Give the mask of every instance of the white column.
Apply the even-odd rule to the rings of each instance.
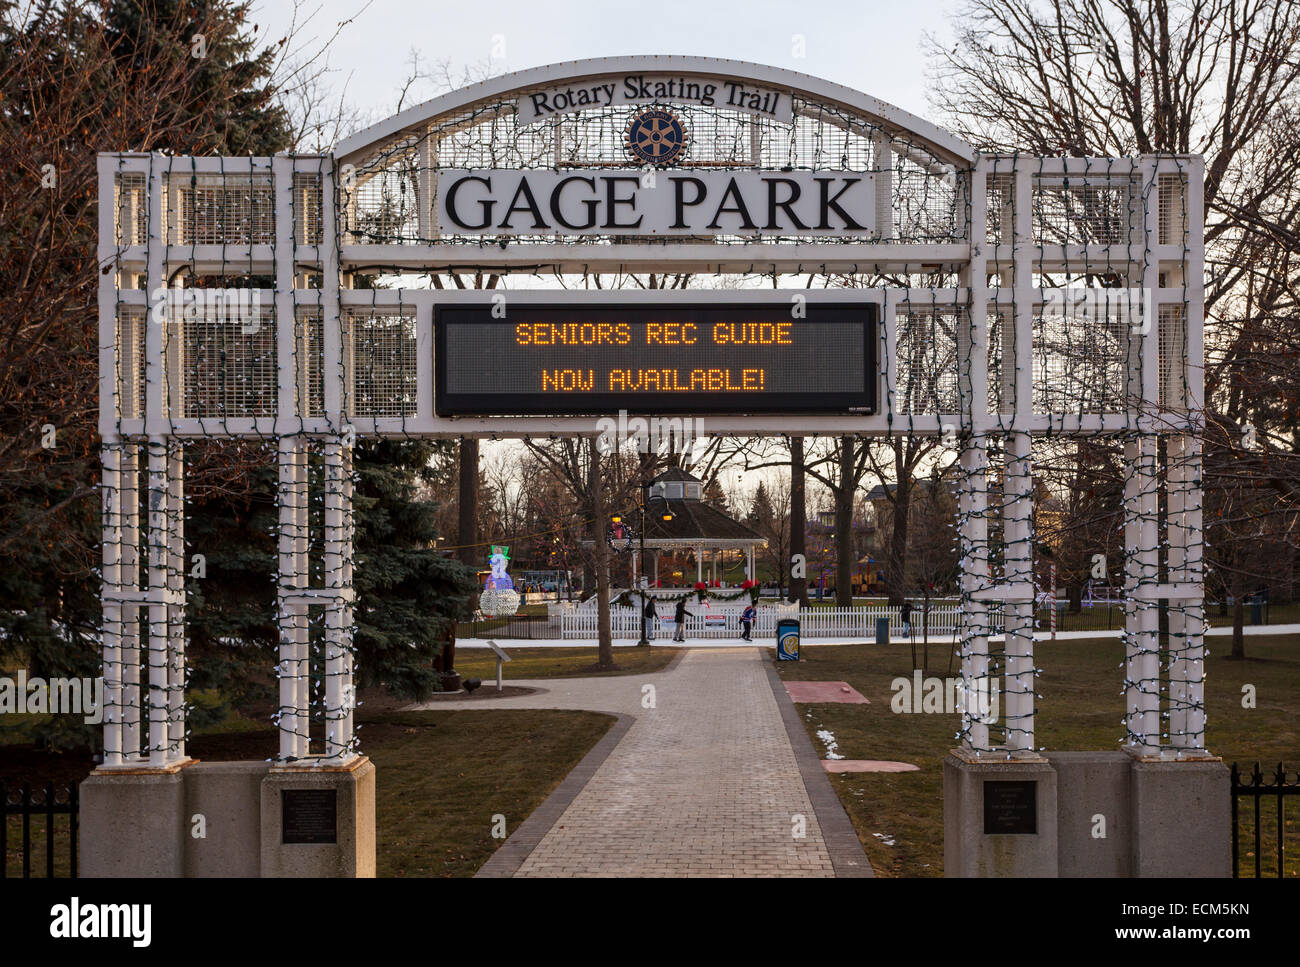
[[[1171,575],[1171,580],[1182,584],[1190,596],[1183,599],[1181,656],[1175,663],[1184,686],[1182,698],[1185,711],[1179,734],[1174,735],[1175,745],[1188,750],[1205,750],[1204,641],[1205,626],[1203,592],[1204,542],[1202,529],[1201,440],[1195,436],[1180,437],[1181,479],[1185,490],[1177,533],[1185,549],[1177,572]]]
[[[1026,166],[1015,169],[1013,300],[1012,324],[1004,328],[1014,332],[1013,350],[1003,362],[1015,365],[1007,380],[1014,396],[1014,420],[1006,440],[1003,504],[1003,531],[1005,547],[1004,583],[1008,591],[1004,601],[1006,670],[1004,713],[1007,735],[1006,748],[1018,751],[1034,749],[1033,619],[1035,606],[1032,575],[1032,512],[1031,439],[1029,433],[1033,409],[1033,320],[1034,312],[1032,212],[1032,171]]]
[[[148,606],[148,685],[149,707],[148,758],[149,766],[162,767],[169,761],[168,701],[170,692],[169,669],[169,609],[166,603],[168,564],[168,510],[169,498],[167,445],[163,439],[151,438],[148,445],[148,583],[150,602]]]
[[[1157,478],[1155,472],[1155,439],[1145,435],[1133,435],[1125,442],[1125,477],[1124,496],[1126,560],[1125,573],[1126,728],[1128,746],[1135,751],[1144,753],[1157,751],[1160,744],[1158,601],[1143,598],[1158,585],[1158,563]]]
[[[302,437],[283,437],[279,442],[278,462],[279,506],[277,613],[280,636],[277,672],[279,683],[279,705],[278,718],[280,758],[288,762],[308,754],[309,719],[308,714],[308,607],[300,595],[308,588],[306,513],[307,508],[306,443]]]
[[[338,741],[348,758],[356,752],[353,746],[355,704],[354,599],[353,573],[354,562],[355,520],[353,510],[353,449],[345,446],[342,451],[342,496],[344,511],[344,537],[342,577],[345,594],[342,606],[342,654],[341,690],[342,700],[338,722]]]
[[[1168,599],[1168,727],[1171,745],[1182,748],[1186,737],[1188,703],[1187,620],[1186,602],[1176,596]],[[1184,438],[1180,436],[1166,438],[1166,466],[1167,574],[1170,585],[1179,582],[1185,570],[1187,556],[1186,533],[1183,525],[1187,494],[1185,488],[1188,483],[1183,462]]]
[[[1003,508],[1003,528],[1005,544],[1005,582],[1013,596],[1007,599],[1004,611],[1006,622],[1005,653],[1005,702],[1006,746],[1008,750],[1026,751],[1034,749],[1034,697],[1033,628],[1035,608],[1032,576],[1032,510],[1031,439],[1029,433],[1017,432],[1008,435],[1005,462]]]
[[[989,693],[988,605],[980,595],[990,587],[987,536],[987,444],[983,429],[988,425],[987,322],[987,218],[986,169],[978,165],[970,172],[970,217],[967,230],[971,247],[971,259],[960,280],[969,290],[969,310],[965,326],[958,326],[957,339],[959,355],[958,378],[963,404],[961,409],[962,429],[967,435],[959,451],[960,476],[958,541],[961,561],[960,598],[957,633],[960,637],[961,669],[966,706],[962,710],[962,746],[971,751],[989,750],[988,723],[980,721],[969,699]]]
[[[967,441],[961,452],[962,485],[959,496],[959,535],[961,562],[960,601],[961,666],[967,704],[962,714],[963,747],[977,752],[990,750],[988,724],[972,713],[971,697],[989,694],[989,621],[987,603],[979,596],[989,588],[989,571],[987,529],[987,452],[985,439],[981,434]]]
[[[122,752],[126,760],[140,757],[142,742],[141,726],[143,695],[140,686],[140,625],[141,607],[136,604],[124,604],[122,610],[123,623],[121,645]],[[121,586],[124,594],[138,593],[141,588],[141,566],[139,511],[139,444],[129,443],[124,447],[121,459]]]
[[[104,683],[103,714],[104,765],[117,766],[122,764],[122,668],[121,664],[122,604],[113,596],[120,595],[122,570],[121,463],[124,449],[120,443],[105,443],[101,449],[102,560],[103,564],[102,593],[103,607],[102,630],[102,654]]]
[[[329,440],[324,445],[324,559],[325,587],[330,594],[326,608],[324,671],[325,680],[324,713],[326,737],[325,758],[346,758],[349,753],[342,739],[343,707],[349,669],[346,655],[350,640],[350,608],[345,596],[350,593],[349,541],[350,537],[349,517],[352,510],[344,486],[344,478],[347,473],[347,446],[339,440]]]
[[[169,443],[167,455],[168,490],[167,521],[168,564],[167,569],[167,586],[171,599],[167,605],[169,641],[168,670],[169,695],[168,708],[170,758],[177,760],[185,758],[186,713],[185,708],[186,663],[185,654],[186,631],[185,622],[184,485],[184,448],[181,442],[173,440]]]

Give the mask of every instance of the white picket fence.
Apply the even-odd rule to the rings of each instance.
[[[901,637],[903,633],[898,608],[884,605],[866,605],[849,608],[802,607],[797,613],[802,638],[849,638],[864,641],[875,641],[877,619],[888,618],[891,637]],[[743,608],[732,606],[707,610],[687,605],[693,614],[687,618],[685,636],[690,640],[738,638],[741,632],[739,617]],[[565,639],[591,639],[596,637],[598,616],[595,609],[575,609],[560,615],[561,637]],[[957,630],[958,610],[956,603],[931,606],[928,619],[928,632],[931,638],[951,637]],[[611,607],[610,612],[612,637],[616,639],[639,639],[641,632],[639,608]],[[794,607],[760,605],[753,633],[755,638],[773,639],[779,618],[797,616]],[[671,637],[675,629],[669,605],[660,605],[659,625],[655,633],[656,638]],[[912,636],[918,638],[922,636],[923,620],[920,606],[914,606],[912,613]]]

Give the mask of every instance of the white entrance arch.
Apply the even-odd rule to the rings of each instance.
[[[357,437],[595,435],[594,420],[583,416],[442,415],[435,410],[434,308],[491,303],[488,290],[353,289],[356,274],[470,270],[497,276],[614,271],[841,275],[843,288],[802,291],[812,304],[869,303],[880,307],[876,411],[759,415],[736,409],[708,415],[710,434],[941,435],[961,459],[962,675],[969,685],[1005,675],[1005,717],[994,725],[965,715],[960,745],[973,759],[1035,756],[1032,440],[1047,435],[1121,436],[1125,442],[1126,745],[1137,754],[1178,758],[1205,756],[1200,455],[1203,341],[1202,161],[1199,157],[1057,158],[982,154],[941,128],[865,94],[794,71],[722,59],[648,56],[593,59],[506,74],[432,99],[344,139],[332,154],[228,158],[109,153],[99,155],[101,408],[104,508],[105,770],[174,770],[185,763],[183,449],[186,439],[217,436],[273,441],[279,464],[280,762],[345,766],[359,755],[353,727],[351,448]],[[493,234],[451,230],[438,214],[442,181],[463,172],[589,173],[622,169],[636,174],[781,173],[787,181],[835,177],[870,185],[871,224],[845,223],[817,236],[792,228],[706,231],[674,238],[581,231]],[[666,105],[690,132],[690,149],[672,166],[653,172],[627,153],[628,115],[649,105]],[[327,735],[319,747],[310,742],[307,624],[313,608],[323,611],[327,641],[321,689]],[[324,463],[322,554],[309,561],[307,451]],[[240,315],[192,300],[198,278],[241,280]],[[691,303],[744,306],[772,300],[772,289],[689,289]],[[575,299],[573,291],[507,289],[510,298],[538,305]],[[989,645],[994,608],[1005,617],[1005,648],[996,654]],[[673,305],[684,291],[639,292],[638,303]],[[624,292],[582,293],[583,303],[617,308]],[[900,286],[857,287],[866,275],[899,277]],[[1168,646],[1161,648],[1159,602],[1169,602]],[[1171,684],[1161,699],[1162,662]]]

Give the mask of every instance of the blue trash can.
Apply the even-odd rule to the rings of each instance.
[[[889,624],[889,620],[886,616],[876,619],[876,643],[880,645],[886,645],[890,642]]]
[[[777,661],[799,661],[799,653],[800,623],[797,618],[783,618],[778,621],[776,630],[777,642]]]

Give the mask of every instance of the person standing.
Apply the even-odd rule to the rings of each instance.
[[[645,639],[649,641],[654,639],[654,626],[657,620],[657,612],[654,597],[647,597],[643,614],[643,618],[645,633]]]
[[[675,608],[674,618],[676,625],[673,641],[684,642],[685,618],[694,615],[686,610],[685,597],[677,600]]]
[[[748,641],[752,641],[751,633],[752,625],[756,617],[756,609],[751,602],[743,611],[741,617],[742,632],[741,639]]]
[[[902,623],[904,636],[910,640],[911,636],[910,620],[912,609],[910,602],[905,599],[900,609],[900,619]]]

